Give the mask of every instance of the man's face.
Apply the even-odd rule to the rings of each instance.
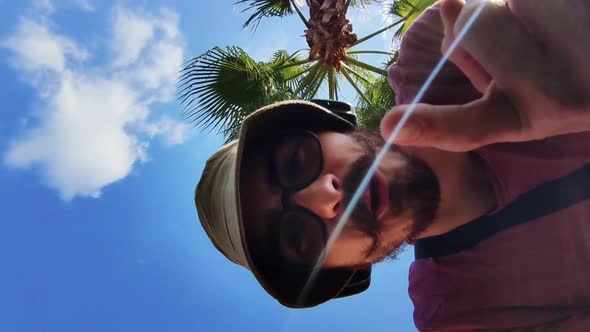
[[[426,164],[395,149],[391,149],[386,155],[342,231],[325,257],[323,267],[350,267],[367,265],[394,255],[403,244],[410,241],[431,224],[434,219],[440,198],[439,187],[435,174]],[[324,165],[318,175],[309,185],[288,194],[287,201],[289,205],[303,208],[316,215],[325,228],[328,237],[332,234],[349,201],[384,143],[380,135],[361,131],[343,133],[325,132],[318,135]],[[296,250],[285,249],[285,244],[270,245],[276,243],[276,216],[286,209],[283,190],[277,182],[276,173],[272,172],[275,152],[285,148],[281,144],[271,145],[248,152],[241,169],[241,200],[246,234],[250,250],[260,254],[271,250],[273,255],[278,251],[289,260],[303,262]]]

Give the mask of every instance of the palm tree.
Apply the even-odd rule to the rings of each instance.
[[[400,17],[404,18],[405,22],[398,30],[396,33],[396,36],[400,37],[406,32],[409,27],[423,11],[439,0],[405,0],[403,1],[394,1],[390,8],[390,14]]]
[[[295,81],[289,78],[298,74],[302,68],[298,63],[302,61],[295,55],[290,55],[284,50],[277,51],[270,62],[257,62],[250,58],[240,47],[228,47],[224,49],[216,47],[191,60],[185,68],[180,78],[180,101],[184,106],[183,115],[193,124],[204,129],[214,129],[223,134],[227,141],[237,138],[241,122],[246,116],[262,106],[281,100],[292,98],[293,94]]]
[[[368,129],[375,131],[379,130],[381,120],[385,114],[387,112],[395,105],[395,93],[391,88],[388,81],[387,76],[379,76],[374,78],[369,82],[363,82],[364,94],[372,103],[368,103],[363,99],[359,99],[355,108],[359,126]],[[397,60],[397,52],[396,55],[383,64],[386,69]]]
[[[402,18],[362,38],[357,38],[346,15],[349,8],[368,6],[385,0],[306,0],[309,11],[309,19],[304,15],[296,0],[238,0],[237,4],[247,6],[242,10],[252,12],[244,24],[244,28],[256,29],[264,17],[281,17],[297,14],[305,27],[305,36],[310,52],[305,58],[297,52],[291,54],[284,50],[277,51],[269,62],[256,62],[240,48],[233,46],[223,48],[215,47],[189,61],[181,73],[179,98],[183,107],[183,116],[191,123],[203,129],[215,130],[223,134],[227,141],[237,138],[242,120],[261,106],[284,99],[310,99],[316,97],[321,87],[326,86],[329,99],[338,100],[342,82],[350,84],[358,96],[360,124],[372,128],[394,104],[393,93],[387,84],[386,65],[394,59],[395,53],[386,51],[358,50],[356,46],[398,25],[398,34],[407,29],[408,21],[412,20],[434,0],[399,0],[391,2],[390,13]],[[359,60],[359,54],[385,54],[389,59],[384,66],[377,67]]]

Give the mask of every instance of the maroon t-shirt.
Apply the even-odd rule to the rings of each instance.
[[[505,229],[480,242],[473,248],[441,257],[418,259],[411,264],[409,279],[409,293],[415,307],[414,318],[417,328],[422,331],[590,331],[590,199],[537,219]],[[565,176],[590,163],[590,133],[580,133],[521,143],[509,143],[490,145],[475,152],[485,160],[499,206],[492,214],[497,213],[520,196],[545,182]],[[402,40],[399,61],[389,69],[389,81],[396,92],[398,104],[410,103],[441,57],[440,45],[443,37],[439,6],[435,5],[426,11],[409,30]],[[467,79],[455,66],[448,63],[420,102],[435,104],[456,104],[468,102],[480,96]]]

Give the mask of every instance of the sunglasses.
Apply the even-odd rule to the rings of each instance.
[[[324,164],[321,144],[318,136],[309,131],[294,131],[281,138],[273,151],[271,161],[271,168],[277,182],[282,191],[282,203],[283,209],[278,216],[277,237],[282,254],[306,264],[315,264],[325,254],[324,250],[327,242],[327,231],[323,219],[304,207],[292,204],[289,198],[296,192],[310,185],[321,175]]]

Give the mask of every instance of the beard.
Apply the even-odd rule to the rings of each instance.
[[[411,243],[434,222],[440,201],[440,188],[438,179],[432,169],[423,161],[412,156],[405,154],[392,144],[391,151],[402,156],[406,164],[388,184],[389,206],[395,217],[409,216],[412,221],[409,234],[403,242],[391,242],[381,236],[384,225],[377,221],[367,205],[360,200],[351,213],[351,219],[356,227],[372,238],[372,243],[365,253],[366,257],[373,256],[373,263],[386,259],[395,259],[405,243]],[[348,204],[352,196],[359,186],[375,159],[377,154],[385,144],[384,140],[379,134],[361,130],[357,130],[347,134],[363,147],[365,154],[353,163],[349,172],[343,180],[344,203]]]

